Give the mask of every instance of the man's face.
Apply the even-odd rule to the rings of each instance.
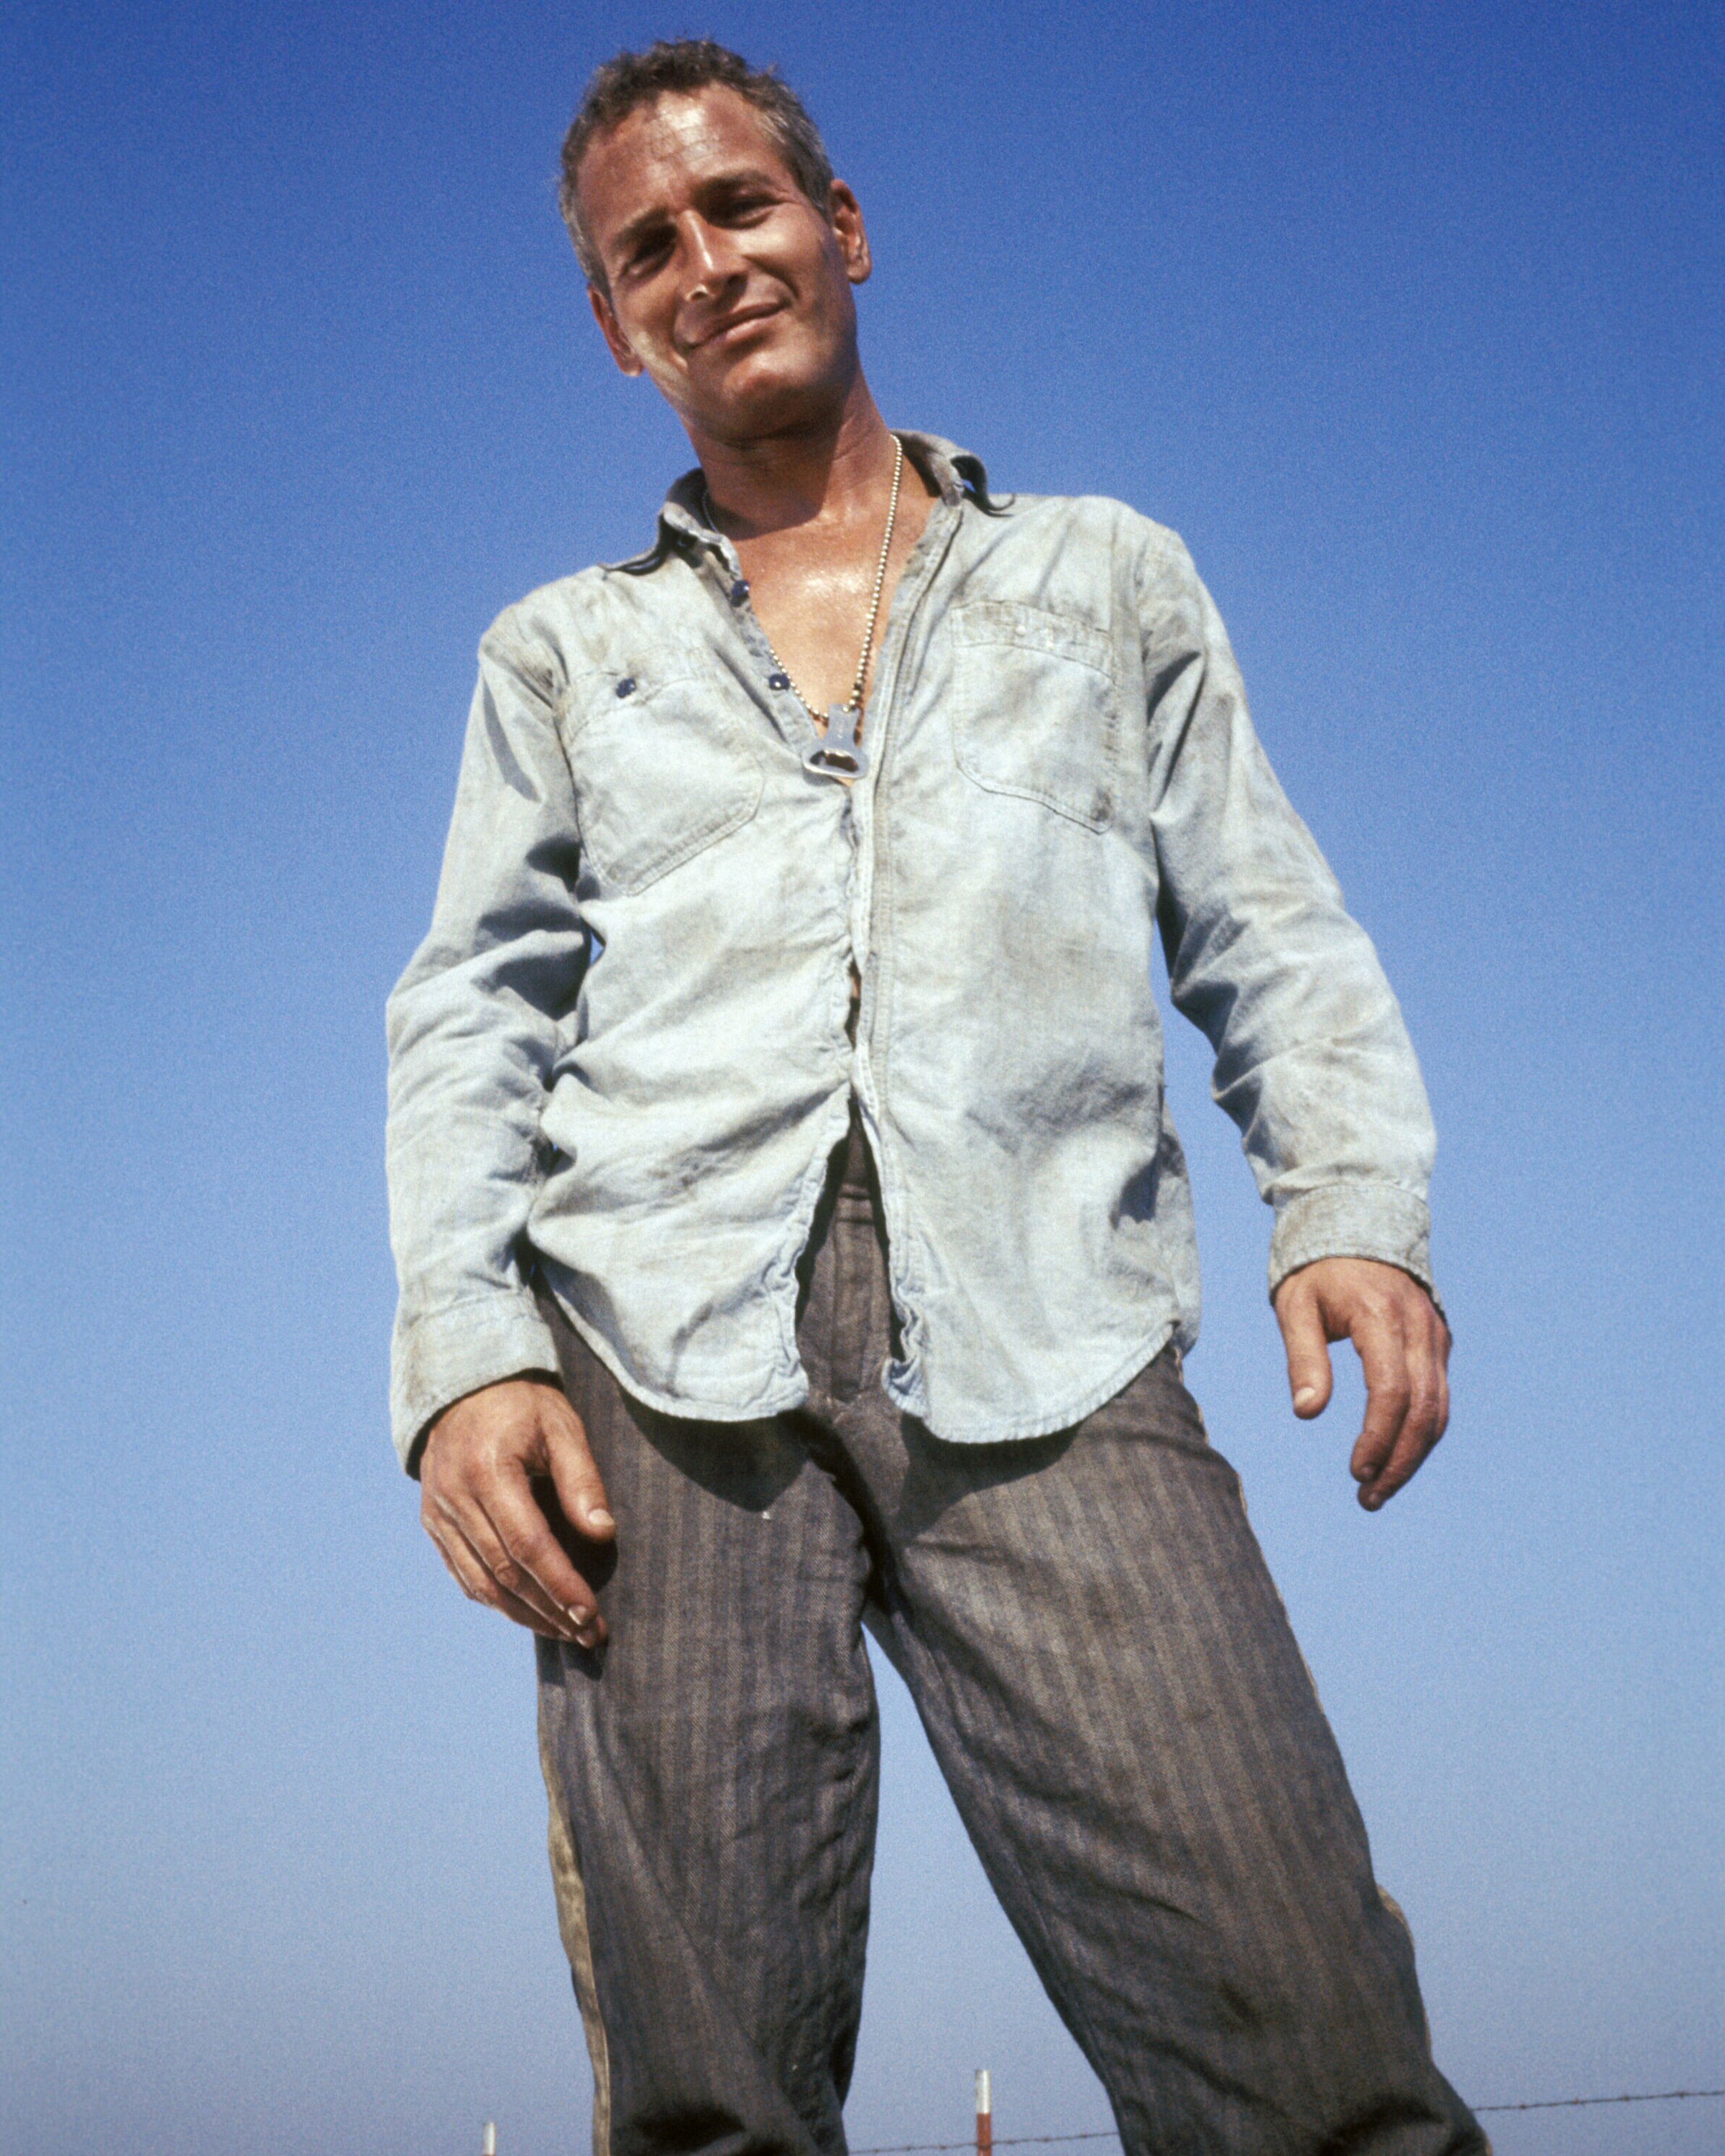
[[[717,86],[643,105],[589,146],[578,180],[583,217],[604,269],[609,292],[591,288],[594,311],[617,363],[629,374],[648,373],[688,426],[721,440],[744,441],[809,420],[847,388],[856,366],[855,315],[850,286],[865,279],[871,265],[860,211],[848,187],[834,183],[829,221],[798,188],[756,109],[727,87]]]

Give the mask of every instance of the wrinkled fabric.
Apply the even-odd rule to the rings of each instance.
[[[1376,1883],[1358,1809],[1226,1460],[1211,1445],[1171,1348],[1076,1429],[1006,1447],[944,1445],[884,1398],[876,1373],[893,1350],[884,1251],[860,1145],[817,1215],[799,1340],[812,1389],[803,1408],[746,1427],[665,1417],[632,1401],[547,1300],[565,1389],[583,1419],[621,1526],[593,1573],[610,1642],[597,1652],[539,1641],[541,1727],[558,1906],[594,2070],[593,2156],[665,2156],[665,2151],[844,2156],[843,2109],[861,2016],[880,1738],[865,1624],[906,1686],[984,1868],[1060,2015],[1103,2084],[1127,2156],[1490,2156],[1475,2120],[1433,2063],[1408,1928]]]
[[[1237,1122],[1260,1191],[1275,1210],[1270,1283],[1318,1257],[1348,1254],[1394,1263],[1430,1286],[1426,1194],[1434,1140],[1418,1066],[1375,954],[1261,752],[1222,622],[1176,535],[1111,500],[1022,496],[990,506],[980,464],[936,437],[900,436],[940,495],[891,603],[863,734],[870,769],[851,787],[806,766],[819,735],[773,658],[730,543],[701,521],[698,471],[672,489],[651,555],[552,583],[504,613],[486,635],[432,928],[390,999],[392,1231],[401,1284],[392,1395],[395,1440],[409,1467],[427,1424],[456,1397],[557,1360],[537,1285],[636,1399],[669,1414],[737,1423],[790,1409],[808,1396],[795,1335],[796,1276],[829,1153],[857,1103],[880,1180],[897,1332],[880,1378],[891,1402],[946,1440],[985,1442],[1045,1435],[1100,1407],[1172,1341],[1189,1350],[1199,1326],[1199,1279],[1185,1163],[1165,1107],[1152,953],[1161,934],[1175,1004],[1214,1044],[1215,1097]],[[862,988],[850,1038],[851,968]]]

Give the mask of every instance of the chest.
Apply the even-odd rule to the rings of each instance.
[[[740,542],[736,548],[756,617],[785,672],[816,715],[854,696],[860,668],[870,673],[900,579],[927,522],[932,502],[922,492],[903,495],[884,559],[878,531],[825,535],[806,528]]]
[[[920,610],[895,675],[891,706],[870,706],[862,738],[880,743],[868,792],[916,847],[958,850],[947,872],[973,879],[997,839],[1021,864],[1072,838],[1089,845],[1141,820],[1142,774],[1128,750],[1134,696],[1100,624],[1028,603],[965,597]],[[855,832],[839,808],[845,788],[809,775],[805,759],[819,742],[815,723],[746,635],[715,645],[642,633],[619,647],[614,665],[572,683],[561,723],[575,790],[587,896],[631,898],[699,860],[724,883],[766,890],[818,865],[843,875],[835,848],[842,831]],[[676,886],[712,896],[705,872]]]

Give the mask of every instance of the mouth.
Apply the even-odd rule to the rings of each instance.
[[[783,311],[782,302],[767,301],[738,310],[691,341],[690,349],[724,347],[751,329]]]

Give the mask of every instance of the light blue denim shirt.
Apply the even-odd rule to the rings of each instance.
[[[948,1441],[1022,1439],[1070,1424],[1117,1391],[1168,1342],[1195,1339],[1200,1290],[1187,1173],[1164,1101],[1153,942],[1163,936],[1174,1002],[1214,1045],[1215,1097],[1237,1122],[1261,1194],[1275,1209],[1270,1280],[1330,1254],[1381,1259],[1429,1283],[1426,1190],[1435,1141],[1416,1060],[1374,952],[1263,757],[1221,621],[1176,536],[1111,500],[1022,496],[991,506],[979,463],[935,437],[901,436],[940,495],[891,604],[863,734],[870,769],[852,786],[808,767],[819,735],[775,665],[731,545],[701,518],[698,473],[672,489],[651,556],[552,583],[504,613],[486,635],[434,922],[391,998],[390,1194],[400,1287],[393,1422],[406,1465],[429,1421],[456,1398],[517,1372],[556,1368],[536,1282],[634,1397],[670,1414],[742,1422],[794,1407],[808,1392],[795,1342],[797,1270],[827,1168],[856,1101],[878,1168],[902,1353],[882,1373],[890,1398]],[[853,1043],[847,1029],[853,965],[862,983]]]

